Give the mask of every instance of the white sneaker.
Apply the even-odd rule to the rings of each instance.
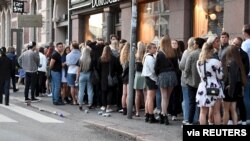
[[[123,113],[123,109],[122,109],[117,112],[122,113]]]
[[[172,116],[172,121],[176,121],[177,119],[177,117],[176,116]]]
[[[46,96],[51,97],[52,97],[52,93],[51,93]]]
[[[114,111],[111,109],[106,109],[106,113],[110,113]]]
[[[228,123],[228,125],[233,125],[233,121],[231,120],[229,120]]]
[[[106,108],[103,106],[100,108],[102,111],[105,111]]]
[[[161,112],[159,109],[155,108],[153,112],[155,114],[160,114]]]
[[[240,124],[243,125],[247,125],[247,123],[248,122],[244,121]]]
[[[250,120],[248,120],[245,122],[249,125],[250,124]]]
[[[185,124],[189,122],[185,120],[184,120],[183,119],[182,124]]]

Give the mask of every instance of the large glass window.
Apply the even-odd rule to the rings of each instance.
[[[101,13],[99,14],[91,15],[88,20],[89,20],[88,24],[85,25],[87,30],[87,32],[85,32],[85,39],[88,40],[94,40],[94,39],[102,37],[103,27],[103,14]]]
[[[209,32],[214,34],[214,33],[218,35],[223,31],[223,16],[224,4],[224,0],[195,0],[194,15],[194,35],[195,37],[202,36],[209,33]]]
[[[159,0],[157,1],[150,2],[148,3],[144,3],[140,4],[139,11],[139,22],[140,26],[139,35],[139,40],[144,42],[147,43],[153,42],[157,44],[158,44],[160,37],[164,35],[169,33],[169,0]]]

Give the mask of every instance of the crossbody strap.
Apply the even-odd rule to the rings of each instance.
[[[204,72],[206,84],[205,87],[207,87],[207,79],[206,66],[206,61],[204,61]]]

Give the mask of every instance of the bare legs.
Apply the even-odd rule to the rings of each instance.
[[[122,101],[123,115],[126,115],[127,113],[127,102],[128,98],[127,100],[128,90],[128,84],[123,84],[123,90]]]
[[[139,109],[141,105],[141,101],[143,92],[143,90],[136,89],[138,90],[136,90],[135,101],[135,106],[136,112],[136,116],[139,116]]]
[[[73,102],[73,105],[76,105],[77,103],[77,98],[78,88],[74,87],[76,86],[71,86],[70,89]]]
[[[237,119],[236,106],[236,102],[225,102],[224,100],[223,104],[224,108],[223,111],[224,109],[223,116],[223,124],[226,125],[228,124],[229,116],[229,114],[230,112],[233,122],[234,125],[237,125]]]
[[[167,114],[168,104],[169,106],[169,101],[173,88],[171,87],[167,87],[169,88],[160,88],[161,92],[161,103],[162,113],[161,111],[162,115],[166,116],[165,115]]]
[[[147,96],[145,106],[145,112],[149,114],[153,114],[154,104],[156,92],[156,90],[147,90]]]
[[[199,119],[200,125],[206,125],[207,123],[207,117],[206,119],[207,114],[209,111],[209,107],[200,107],[200,112]]]

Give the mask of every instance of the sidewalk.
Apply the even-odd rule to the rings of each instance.
[[[181,122],[182,117],[178,117],[179,121],[172,121],[170,117],[169,118],[171,124],[167,126],[159,123],[155,124],[144,123],[143,111],[140,113],[142,117],[133,117],[133,119],[128,119],[127,116],[124,116],[120,113],[115,112],[111,113],[111,117],[104,117],[98,114],[99,109],[92,109],[87,113],[79,111],[77,106],[70,105],[60,106],[56,106],[52,104],[51,97],[42,97],[40,102],[32,103],[31,102],[31,106],[35,109],[53,114],[56,112],[61,113],[65,118],[72,119],[76,119],[81,121],[79,123],[85,124],[87,123],[90,127],[102,129],[106,131],[114,134],[118,134],[136,141],[182,141],[182,133]],[[22,102],[24,102],[23,92],[25,88],[21,87],[18,92],[14,93],[10,89],[11,100],[16,100]]]

